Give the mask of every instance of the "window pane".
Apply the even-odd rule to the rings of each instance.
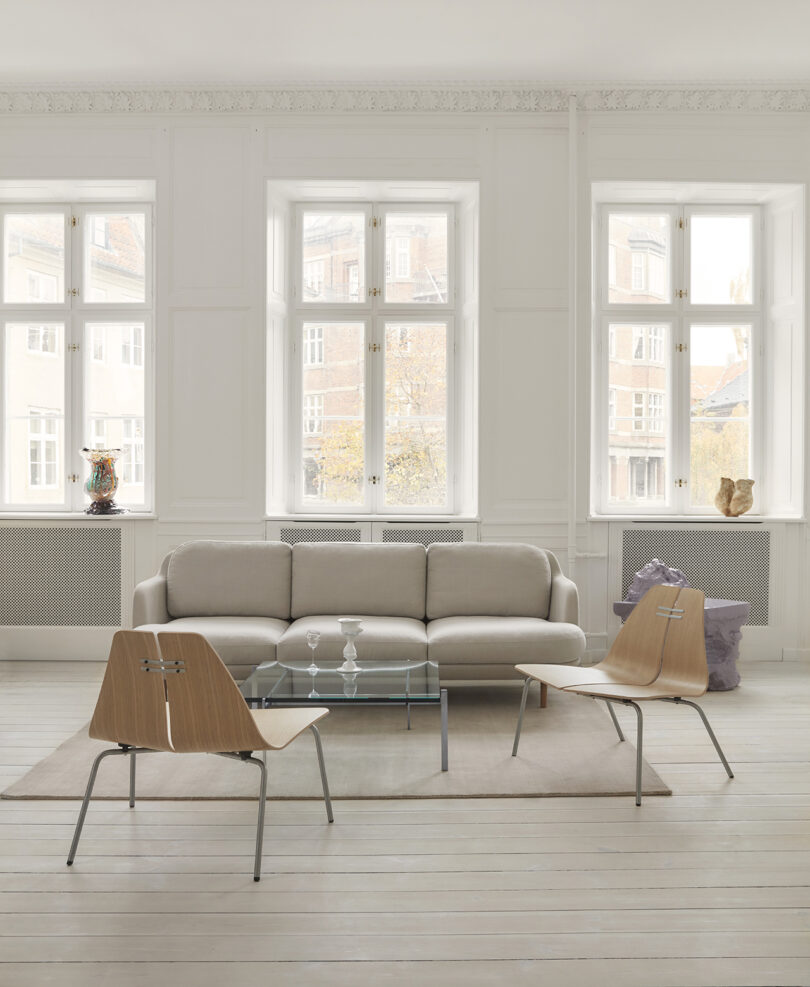
[[[108,323],[93,322],[85,325],[85,344],[86,416],[84,444],[96,448],[117,448],[123,450],[116,463],[119,487],[115,497],[116,502],[138,507],[145,503],[144,471],[145,467],[144,419],[145,412],[144,323]],[[84,470],[89,474],[89,463]]]
[[[610,503],[629,502],[641,504],[665,503],[668,466],[668,403],[669,325],[631,324],[613,324],[608,327],[609,340],[608,379],[608,482]]]
[[[614,304],[643,304],[668,303],[671,299],[670,273],[671,239],[671,220],[669,214],[644,213],[640,214],[610,213],[608,227],[609,303]]]
[[[690,329],[690,499],[693,506],[712,506],[722,476],[738,479],[750,477],[749,445],[750,427],[750,388],[749,367],[750,325],[694,325]]]
[[[85,285],[85,299],[90,302],[139,303],[145,302],[145,212],[129,212],[125,213],[87,213],[84,232],[86,266]]]
[[[7,426],[6,445],[8,458],[6,497],[13,505],[61,505],[65,498],[64,433],[64,326],[60,323],[41,324],[17,323],[6,325],[5,411]]]
[[[388,212],[385,217],[385,303],[414,303],[423,304],[444,303],[448,302],[448,217],[446,213],[412,213]]]
[[[28,214],[6,214],[4,225],[4,255],[5,259],[4,298],[5,303],[65,303],[65,219],[63,213],[32,213]]]
[[[735,216],[717,216],[693,215],[691,219],[690,252],[691,256],[690,297],[693,304],[752,304],[753,224],[751,215]]]
[[[301,340],[304,350],[313,339],[318,340],[320,360],[303,364],[302,439],[302,484],[304,501],[308,506],[325,505],[363,505],[366,497],[364,407],[365,328],[363,323],[310,323],[304,323]]]
[[[308,212],[303,213],[302,260],[302,302],[348,303],[365,301],[365,240],[366,218],[364,212]]]
[[[443,505],[447,502],[447,324],[387,323],[385,327],[385,464],[385,503],[387,507]]]

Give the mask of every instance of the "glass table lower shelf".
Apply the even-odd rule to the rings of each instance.
[[[249,706],[253,708],[360,705],[402,705],[407,709],[407,726],[410,731],[410,706],[415,705],[439,705],[441,712],[441,771],[448,771],[448,713],[447,690],[440,686],[438,663],[428,661],[357,662],[357,671],[339,671],[342,661],[323,661],[316,663],[302,661],[271,661],[260,664],[239,687]]]

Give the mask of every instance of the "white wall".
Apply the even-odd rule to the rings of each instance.
[[[529,541],[555,550],[581,587],[584,628],[595,652],[604,647],[617,626],[609,608],[618,560],[610,557],[608,523],[588,521],[590,274],[590,181],[614,179],[806,182],[810,177],[810,118],[806,113],[531,111],[497,112],[277,112],[265,116],[238,112],[35,114],[9,113],[0,119],[0,178],[147,178],[156,180],[157,280],[156,355],[157,519],[132,521],[133,579],[151,574],[163,553],[189,537],[262,538],[266,479],[265,349],[266,187],[268,178],[358,178],[474,180],[480,181],[480,514],[483,539]],[[758,645],[766,658],[808,653],[810,636],[805,575],[810,557],[808,526],[798,522],[778,542],[786,547],[777,572],[778,622]]]

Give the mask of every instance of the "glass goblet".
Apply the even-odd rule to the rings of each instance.
[[[317,676],[319,669],[315,661],[315,651],[319,643],[321,635],[318,631],[308,631],[306,635],[307,644],[311,651],[311,663],[306,669],[312,678],[312,688],[307,698],[319,698],[319,695],[315,689],[315,677]]]

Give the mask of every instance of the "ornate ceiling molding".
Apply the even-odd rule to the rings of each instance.
[[[528,85],[446,85],[442,86],[266,87],[138,87],[69,89],[49,88],[0,90],[0,115],[60,114],[309,113],[521,113],[567,111],[570,96],[575,96],[578,108],[584,111],[759,112],[810,112],[810,86],[746,88],[601,87],[545,88]]]

